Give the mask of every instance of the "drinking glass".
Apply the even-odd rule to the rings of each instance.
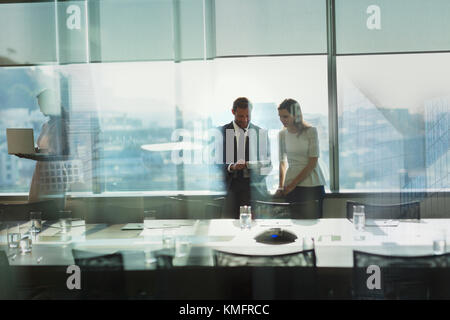
[[[63,234],[69,233],[71,231],[72,223],[71,215],[71,211],[62,210],[60,211],[59,212],[59,223],[61,231],[59,231]]]
[[[190,242],[187,236],[181,236],[176,238],[176,247],[175,256],[179,257],[183,257],[187,255],[189,252],[190,246]]]
[[[174,253],[175,249],[175,242],[174,231],[171,229],[163,229],[162,239],[163,249],[167,249],[170,253]]]
[[[41,231],[42,223],[42,213],[37,211],[33,211],[31,212],[30,213],[30,217],[31,225],[30,232],[34,233],[38,233]]]
[[[251,213],[251,207],[249,206],[240,206],[240,225],[241,229],[250,229],[251,227],[252,218]]]
[[[11,225],[7,225],[7,236],[8,248],[13,249],[14,249],[18,248],[20,240],[21,240],[20,225],[18,224],[13,224]]]
[[[154,256],[152,252],[149,248],[148,248],[144,250],[144,261],[146,269],[150,269],[151,265],[157,261],[157,260]]]
[[[151,227],[152,225],[154,220],[156,219],[156,210],[145,210],[144,213],[144,229],[152,228]]]
[[[364,206],[360,205],[357,205],[353,206],[353,223],[355,230],[360,231],[364,230],[365,222],[365,210]]]
[[[314,239],[312,237],[308,237],[307,236],[303,237],[303,250],[310,250],[314,249]]]
[[[446,230],[444,229],[439,229],[434,232],[433,237],[433,253],[437,255],[446,253]]]
[[[353,222],[354,228],[356,232],[354,236],[355,240],[363,240],[364,238],[363,233],[365,225],[365,209],[363,205],[356,205],[354,206],[353,207]]]
[[[21,254],[24,255],[31,252],[32,248],[32,241],[28,236],[21,239],[19,245],[19,249]]]

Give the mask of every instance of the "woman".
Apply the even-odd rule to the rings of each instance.
[[[299,103],[292,99],[285,99],[279,106],[278,111],[280,119],[284,127],[279,133],[280,162],[279,179],[279,188],[274,196],[278,197],[285,196],[287,202],[301,202],[313,200],[319,200],[319,219],[322,215],[322,205],[325,192],[324,189],[325,180],[322,172],[318,164],[319,152],[319,145],[317,129],[304,121]]]
[[[41,200],[50,195],[64,197],[67,185],[67,171],[65,167],[64,161],[68,159],[69,147],[67,137],[67,130],[68,112],[61,106],[60,101],[54,91],[50,89],[46,89],[37,95],[38,104],[43,115],[49,117],[49,120],[43,124],[37,143],[36,153],[41,153],[48,154],[48,156],[30,155],[17,154],[18,157],[36,160],[36,165],[31,184],[29,194],[29,202],[33,202]]]

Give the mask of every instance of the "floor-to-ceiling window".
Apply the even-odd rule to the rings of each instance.
[[[431,192],[448,190],[449,128],[448,113],[450,109],[450,88],[447,84],[446,78],[450,70],[450,54],[449,29],[450,5],[449,1],[336,1],[336,37],[338,100],[340,189],[359,191],[400,191],[410,193]]]
[[[70,115],[69,141],[72,158],[68,177],[69,192],[106,193],[110,192],[219,193],[224,191],[221,176],[214,153],[216,128],[232,121],[231,107],[234,99],[244,95],[253,102],[252,122],[269,130],[273,169],[266,180],[268,189],[272,191],[278,186],[278,170],[277,133],[281,128],[276,108],[284,98],[293,98],[299,101],[306,120],[318,128],[321,154],[318,162],[325,173],[328,188],[334,175],[339,177],[335,190],[363,192],[376,191],[437,192],[449,190],[448,114],[450,90],[445,80],[450,70],[450,43],[449,38],[450,4],[444,0],[423,1],[347,0],[326,1],[310,0],[149,0],[84,1],[1,3],[0,15],[0,193],[28,193],[35,162],[7,155],[6,128],[33,128],[36,140],[46,119],[39,110],[36,97],[46,87],[55,90]],[[329,129],[329,95],[336,95],[336,128]],[[335,40],[336,69],[330,68],[327,42],[332,36]],[[327,86],[330,73],[336,75],[336,90]],[[335,24],[328,30],[327,9],[333,13]],[[48,183],[58,183],[58,171],[48,176]],[[331,153],[329,147],[333,137],[338,137],[338,146]],[[339,171],[328,170],[331,164]]]

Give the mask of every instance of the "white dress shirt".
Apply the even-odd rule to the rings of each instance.
[[[249,124],[245,129],[245,130],[238,126],[235,121],[233,121],[233,125],[236,139],[236,150],[245,150],[244,151],[243,153],[244,157],[243,159],[236,159],[239,161],[240,160],[245,162],[245,157],[246,138],[248,135],[248,130]],[[242,149],[239,149],[239,145],[240,137],[241,134],[244,134],[244,140],[243,138],[244,144],[244,145]],[[247,176],[248,176],[248,169],[244,169],[244,177]],[[233,163],[228,166],[228,171],[231,172],[231,165],[233,165]],[[239,151],[238,151],[238,155],[239,155]]]

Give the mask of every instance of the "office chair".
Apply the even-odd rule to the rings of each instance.
[[[291,203],[291,218],[294,219],[317,219],[322,218],[322,213],[320,210],[320,205],[318,200],[310,200],[312,201],[297,202]]]
[[[291,204],[284,202],[275,202],[255,200],[251,202],[254,219],[281,219],[285,218],[287,219],[291,218]]]
[[[252,255],[245,255],[226,252],[218,250],[213,250],[214,265],[217,266],[227,267],[248,266],[274,267],[281,266],[293,266],[316,267],[316,260],[315,249],[302,251],[289,254],[268,256]]]
[[[277,202],[261,201],[257,200],[252,202],[252,208],[256,219],[265,219],[269,218],[280,219],[286,218],[297,219],[316,219],[321,218],[322,215],[319,211],[319,201],[315,200],[311,201],[299,202],[291,203],[281,202]]]
[[[104,255],[95,255],[95,253],[74,249],[71,250],[76,264],[81,269],[81,282],[80,299],[125,299],[127,296],[125,290],[126,289],[125,280],[123,257],[121,253],[116,253]]]
[[[352,294],[354,299],[432,299],[442,297],[449,298],[449,291],[450,279],[447,268],[450,266],[450,253],[441,255],[417,256],[392,256],[368,253],[354,250],[353,255],[354,266],[353,269],[353,277]],[[369,289],[368,283],[375,279],[367,280],[375,271],[368,271],[368,266],[376,266],[380,268],[380,289],[375,288]],[[437,270],[441,270],[439,275]]]
[[[358,205],[363,205],[365,208],[365,219],[414,219],[420,220],[420,202],[415,202],[396,204],[384,205],[380,205],[368,204],[357,202],[351,201],[347,201],[346,207],[346,211],[347,219],[351,220],[353,217],[353,206]]]
[[[159,208],[161,215],[160,219],[216,219],[221,217],[225,199],[224,197],[220,197],[207,201],[200,199],[189,199],[188,197],[181,195],[174,197],[167,197],[164,205]]]
[[[191,219],[199,218],[203,218],[203,210],[201,209],[203,206],[203,201],[196,199],[189,199],[183,195],[179,195],[175,197],[170,196],[165,198],[165,202],[157,209],[157,213],[158,219],[186,219],[193,218]]]
[[[86,216],[86,223],[103,223],[114,224],[137,223],[142,223],[144,216],[144,207],[129,207],[113,205],[101,205],[90,210],[90,214]]]
[[[205,205],[205,219],[217,219],[221,218],[225,204],[225,197],[219,197],[206,202]]]
[[[316,257],[314,249],[289,254],[269,256],[255,256],[234,254],[217,250],[213,250],[214,266],[228,268],[230,273],[236,271],[239,276],[239,282],[232,281],[222,289],[226,292],[232,291],[233,295],[248,299],[264,300],[271,299],[317,299],[319,290],[317,278]]]

